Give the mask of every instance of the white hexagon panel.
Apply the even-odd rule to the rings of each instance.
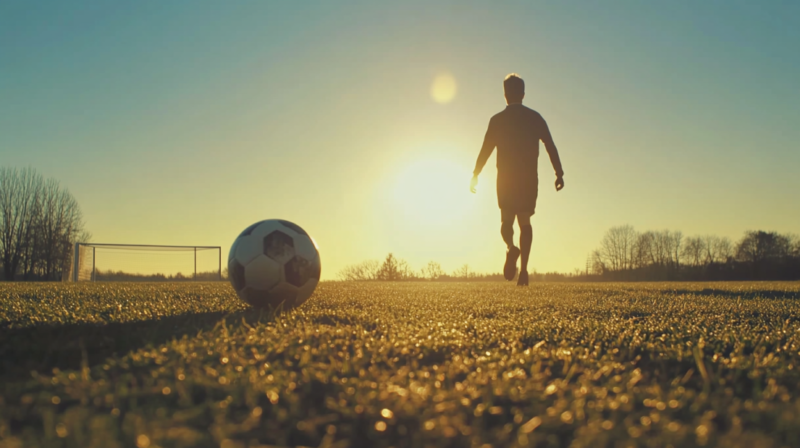
[[[234,257],[236,260],[243,264],[247,264],[263,253],[258,244],[260,240],[252,235],[248,234],[239,237],[234,243],[235,250]]]
[[[318,249],[313,239],[300,226],[285,220],[265,220],[247,227],[237,238],[232,246],[228,266],[230,282],[240,298],[255,307],[274,308],[281,306],[285,309],[301,305],[312,295],[319,281],[321,270],[321,264]]]

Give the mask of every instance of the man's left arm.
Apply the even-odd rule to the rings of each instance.
[[[548,127],[544,119],[542,119],[542,124],[543,128],[542,139],[557,177],[555,185],[556,190],[559,191],[564,187],[564,182],[563,178],[564,174],[558,152]]]

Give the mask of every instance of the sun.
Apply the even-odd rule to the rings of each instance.
[[[455,79],[450,73],[442,73],[435,77],[431,86],[431,96],[437,103],[444,104],[451,102],[455,98],[457,91],[457,84]]]
[[[394,188],[394,202],[403,219],[417,224],[434,226],[456,224],[468,213],[473,204],[468,190],[470,174],[470,170],[456,161],[444,158],[426,158],[413,161],[399,171]]]

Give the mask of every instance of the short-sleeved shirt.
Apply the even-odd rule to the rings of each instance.
[[[479,174],[495,147],[497,147],[497,182],[498,204],[502,210],[518,213],[534,213],[538,194],[538,172],[539,140],[543,141],[557,176],[563,176],[563,171],[557,150],[545,121],[539,113],[520,104],[512,104],[491,118],[484,142],[476,164],[475,175]]]

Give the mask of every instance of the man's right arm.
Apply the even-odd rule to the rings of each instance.
[[[490,120],[489,126],[485,135],[484,141],[476,162],[476,165],[473,174],[476,178],[480,174],[485,165],[492,153],[496,145],[496,142],[494,136],[492,121]]]

